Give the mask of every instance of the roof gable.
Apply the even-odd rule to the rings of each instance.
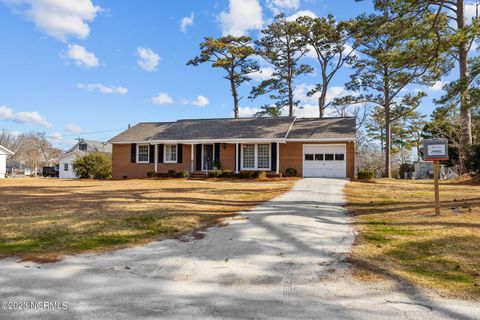
[[[1,145],[0,146],[0,154],[11,155],[15,154],[14,153],[14,152],[11,151],[5,147]]]

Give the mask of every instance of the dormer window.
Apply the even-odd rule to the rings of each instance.
[[[87,151],[87,144],[85,143],[80,143],[79,146],[79,150],[82,151]]]

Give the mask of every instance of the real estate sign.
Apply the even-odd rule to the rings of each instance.
[[[424,149],[424,160],[429,161],[448,160],[449,157],[448,152],[448,141],[444,139],[431,139],[429,140],[424,140],[423,146],[424,145],[423,151]]]

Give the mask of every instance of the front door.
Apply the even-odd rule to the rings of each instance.
[[[203,170],[211,170],[213,169],[214,153],[214,145],[212,144],[204,144],[203,147]]]

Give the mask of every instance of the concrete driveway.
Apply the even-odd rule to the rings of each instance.
[[[356,281],[349,276],[347,263],[343,261],[354,239],[353,230],[341,205],[343,201],[342,189],[347,181],[331,179],[305,179],[299,181],[292,191],[231,220],[228,226],[208,229],[205,233],[205,238],[197,240],[193,237],[157,242],[144,246],[98,255],[83,255],[67,257],[60,262],[51,264],[17,263],[13,260],[0,260],[0,301],[67,301],[68,310],[42,310],[0,311],[0,319],[187,319],[433,319],[480,319],[479,305],[430,297],[419,290],[400,283],[369,285]]]

